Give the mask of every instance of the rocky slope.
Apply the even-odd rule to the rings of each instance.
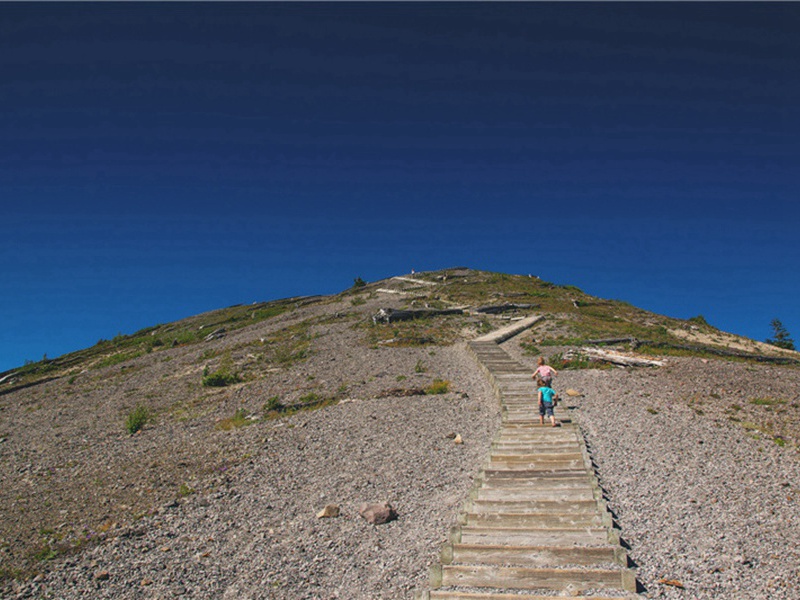
[[[498,422],[496,403],[463,342],[504,322],[502,318],[538,310],[549,318],[503,346],[530,365],[537,350],[555,358],[582,338],[616,335],[675,342],[675,355],[687,336],[668,338],[670,329],[716,339],[714,328],[668,319],[531,278],[457,270],[415,276],[428,283],[389,279],[332,297],[237,308],[158,328],[62,360],[43,375],[22,372],[0,384],[0,543],[4,595],[21,597],[384,598],[402,598],[427,581],[427,572],[484,457]],[[575,404],[605,487],[649,596],[668,598],[796,598],[797,499],[799,382],[797,367],[764,365],[752,360],[725,360],[703,357],[668,356],[668,367],[657,369],[586,369],[562,371],[557,384],[584,392]],[[410,309],[536,303],[536,308],[432,317],[400,323],[372,323],[378,308]],[[386,501],[394,505],[400,518],[385,525],[371,526],[357,514],[360,503]],[[129,434],[124,422],[138,404],[151,415],[141,432]],[[340,506],[339,517],[318,520],[315,513],[331,502]],[[220,373],[232,377],[224,387],[203,385],[204,377]],[[760,360],[771,351],[743,343]],[[452,443],[457,432],[466,443]]]

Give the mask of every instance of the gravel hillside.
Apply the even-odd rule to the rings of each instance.
[[[503,348],[532,369],[535,357],[524,352],[540,340],[573,338],[584,317],[593,331],[642,335],[667,319],[587,296],[537,279],[466,271],[420,284],[424,292],[445,279],[453,291],[449,298],[436,287],[427,299],[405,294],[410,278],[398,278],[392,291],[382,281],[359,293],[300,300],[256,323],[256,312],[270,307],[236,309],[254,323],[227,331],[221,328],[192,343],[160,344],[143,353],[99,358],[59,377],[16,389],[0,388],[0,584],[2,598],[137,598],[401,599],[427,584],[428,572],[486,455],[499,423],[498,405],[464,341],[503,323],[502,316],[446,315],[400,324],[373,325],[371,318],[379,308],[450,307],[474,296],[481,302],[546,302],[555,313],[534,330],[507,341]],[[572,403],[647,598],[800,599],[800,370],[740,360],[668,357],[666,367],[563,370],[554,382],[558,391],[579,390]],[[358,514],[361,504],[389,501],[399,518],[383,525],[370,525]],[[144,429],[130,435],[125,420],[137,405],[148,408]],[[227,386],[204,386],[204,378],[213,373],[236,374]],[[695,334],[712,328],[670,321],[669,325]],[[338,517],[316,518],[329,503],[340,507]],[[566,348],[540,344],[550,357]],[[494,286],[512,286],[503,296]]]

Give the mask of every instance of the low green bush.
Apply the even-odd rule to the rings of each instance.
[[[425,390],[425,394],[432,395],[444,394],[448,392],[450,387],[450,382],[446,380],[435,379]]]
[[[144,405],[137,405],[136,407],[127,417],[125,426],[129,434],[134,434],[141,430],[150,418],[149,410]]]

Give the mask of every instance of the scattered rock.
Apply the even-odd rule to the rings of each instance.
[[[366,503],[362,504],[359,513],[361,516],[371,524],[376,525],[384,524],[397,518],[397,514],[393,507],[387,502],[379,504],[370,504]]]
[[[455,436],[454,441],[453,439],[454,444],[462,444],[464,443],[462,438],[460,434],[459,434]]]
[[[109,571],[105,570],[98,572],[94,574],[94,579],[98,581],[105,581],[109,579],[110,575]]]
[[[457,435],[455,432],[450,432],[444,437],[447,439],[455,439]]]
[[[570,388],[569,387],[566,391],[566,395],[573,397],[579,397],[583,395],[578,391],[574,389]]]
[[[316,516],[318,519],[325,518],[329,518],[338,517],[340,513],[340,509],[338,505],[334,504],[327,504],[322,510],[318,512]]]

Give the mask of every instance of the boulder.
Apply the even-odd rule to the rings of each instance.
[[[393,507],[387,502],[379,504],[371,504],[365,503],[361,505],[359,512],[360,515],[371,524],[376,525],[384,524],[397,518],[397,514]]]

